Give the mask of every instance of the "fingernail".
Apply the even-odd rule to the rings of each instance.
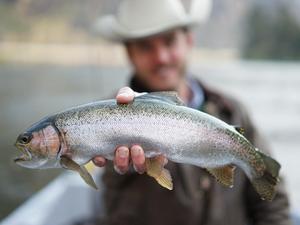
[[[122,148],[118,150],[118,156],[121,158],[127,158],[129,155],[129,150],[126,148]]]
[[[127,93],[126,92],[118,94],[119,97],[124,97],[129,98],[131,96]]]
[[[142,153],[142,149],[138,146],[135,146],[131,148],[131,154],[135,156],[137,156],[141,154]]]

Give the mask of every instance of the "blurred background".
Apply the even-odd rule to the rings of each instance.
[[[12,160],[18,153],[13,145],[18,134],[31,124],[45,116],[72,106],[101,99],[111,95],[119,88],[126,84],[130,70],[122,46],[106,42],[93,31],[92,25],[99,16],[114,12],[119,0],[0,0],[0,203],[0,221],[21,204],[44,187],[59,174],[62,170],[50,170],[44,171],[23,169],[13,164]],[[208,20],[195,29],[196,37],[196,47],[191,56],[191,70],[206,83],[223,90],[234,96],[244,103],[250,112],[255,123],[268,140],[273,148],[275,156],[282,165],[282,172],[285,177],[293,211],[300,214],[300,178],[298,163],[300,140],[300,57],[300,0],[211,0],[211,14]],[[190,1],[185,0],[184,3],[188,10]]]

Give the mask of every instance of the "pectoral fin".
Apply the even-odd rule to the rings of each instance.
[[[71,170],[77,171],[86,183],[92,187],[96,189],[98,189],[92,177],[84,166],[81,166],[75,162],[70,158],[66,156],[61,156],[60,163],[64,169],[65,168]]]
[[[162,186],[170,190],[173,190],[173,187],[172,178],[169,171],[163,167],[163,164],[156,158],[147,158],[146,161],[146,166],[147,174],[152,177]]]
[[[233,182],[234,182],[233,178],[234,174],[235,166],[229,165],[225,165],[227,166],[217,168],[213,168],[207,169],[209,173],[215,177],[217,181],[224,185],[229,187],[233,187]]]

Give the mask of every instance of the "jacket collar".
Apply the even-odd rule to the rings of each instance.
[[[204,103],[204,98],[205,100],[203,88],[198,81],[197,83],[197,80],[191,76],[187,76],[187,82],[191,90],[193,95],[191,100],[190,101],[187,105],[189,107],[197,109],[201,109]],[[130,86],[134,91],[139,92],[151,92],[153,91],[146,86],[148,85],[146,85],[137,78],[137,76],[132,76],[130,80]]]
[[[227,119],[230,118],[234,108],[231,103],[227,96],[222,93],[220,93],[216,91],[210,87],[206,85],[201,81],[192,76],[188,75],[187,74],[187,79],[195,85],[196,85],[202,90],[203,94],[202,105],[200,102],[199,104],[196,108],[202,111],[204,111],[210,114],[214,115],[219,116],[219,114],[223,114],[227,117],[223,119]],[[129,85],[134,91],[139,92],[150,92],[153,91],[149,88],[142,82],[138,79],[136,75],[134,75],[130,78]]]

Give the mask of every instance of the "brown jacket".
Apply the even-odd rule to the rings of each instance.
[[[133,172],[125,175],[119,175],[113,170],[112,165],[108,166],[103,176],[103,181],[105,185],[104,198],[106,209],[106,213],[109,225],[133,225],[137,224],[142,225],[177,225],[181,224],[188,225],[244,225],[248,224],[265,225],[269,225],[290,224],[289,213],[289,206],[287,196],[284,190],[282,182],[278,186],[278,191],[275,199],[271,202],[261,200],[241,170],[235,170],[235,180],[233,188],[228,188],[219,184],[203,169],[193,166],[174,163],[170,161],[166,167],[170,170],[174,184],[174,191],[167,190],[158,185],[154,180],[146,175],[139,175]],[[266,145],[250,120],[244,108],[236,101],[224,95],[209,89],[205,86],[201,84],[205,95],[205,102],[203,110],[225,121],[230,124],[239,125],[245,129],[245,135],[255,146],[264,151],[269,151]],[[132,88],[137,91],[149,91],[141,86],[135,80],[131,84]]]

